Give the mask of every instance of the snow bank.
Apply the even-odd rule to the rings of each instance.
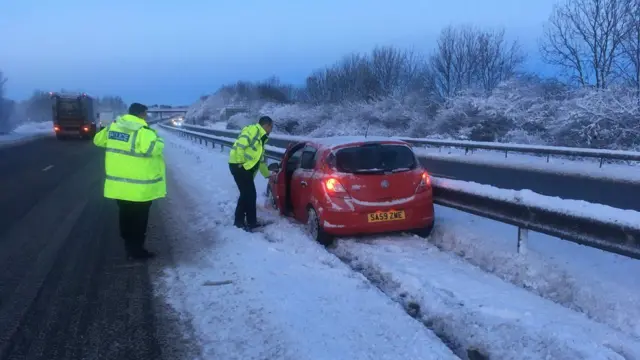
[[[43,135],[45,134],[50,135],[54,135],[53,126],[51,122],[33,122],[29,123],[25,123],[17,127],[13,131],[13,133],[23,135]]]
[[[370,245],[341,240],[334,252],[347,261],[355,269],[367,275],[386,293],[405,306],[407,311],[436,331],[458,349],[476,349],[490,358],[509,359],[531,359],[550,358],[567,359],[640,358],[640,344],[623,334],[559,305],[533,295],[531,289],[520,289],[488,273],[493,272],[499,275],[510,273],[528,285],[541,284],[537,289],[545,295],[553,291],[553,285],[545,289],[542,285],[556,273],[558,278],[554,286],[564,285],[562,271],[554,272],[561,266],[543,267],[551,263],[540,261],[539,267],[525,259],[518,262],[501,260],[519,258],[513,253],[503,259],[498,256],[490,257],[495,248],[488,240],[486,248],[472,236],[458,244],[468,245],[475,242],[476,252],[468,252],[471,258],[464,261],[451,253],[442,252],[419,239],[401,236],[374,242]],[[359,278],[356,274],[345,272],[343,267],[308,238],[301,227],[286,220],[280,220],[265,229],[262,235],[248,235],[228,228],[234,205],[235,188],[226,172],[220,173],[220,166],[226,162],[225,155],[211,152],[201,153],[204,148],[168,134],[167,143],[191,156],[168,156],[172,168],[185,176],[179,181],[192,187],[189,192],[201,204],[197,210],[198,216],[190,219],[196,228],[209,227],[214,223],[225,242],[208,243],[220,257],[203,264],[192,265],[201,272],[212,262],[216,262],[215,268],[235,275],[254,270],[249,275],[267,283],[273,279],[261,280],[265,272],[291,282],[289,289],[306,288],[288,276],[309,281],[310,272],[331,272],[331,278],[313,278],[315,288],[307,290],[309,298],[316,295],[321,284],[332,283],[341,295],[330,293],[339,301],[352,292],[353,285],[343,282],[343,278]],[[439,207],[437,227],[431,241],[444,245],[452,238],[439,230],[442,226]],[[379,311],[374,316],[396,323],[407,317],[393,308],[389,313]],[[614,314],[611,309],[587,308],[580,311],[601,310],[600,317],[618,315],[614,322],[634,312]],[[261,254],[284,253],[276,266],[252,252]],[[298,311],[308,305],[297,298],[292,300],[276,295],[274,299],[280,302],[290,301]],[[287,322],[286,326],[295,331],[308,331],[307,336],[315,339],[319,331],[300,328],[299,324]],[[265,304],[263,308],[280,317],[284,317],[284,311]],[[265,294],[275,291],[276,285],[266,288],[251,284]],[[200,311],[198,321],[209,324],[212,320]],[[351,325],[339,322],[340,331],[347,331]],[[473,225],[465,223],[461,227],[472,233]],[[247,249],[233,246],[251,241]],[[595,292],[591,300],[609,295]],[[458,227],[444,225],[457,235]],[[259,193],[265,187],[262,179],[258,184]],[[336,353],[334,358],[354,358]],[[486,264],[482,269],[468,263]],[[276,221],[278,216],[262,213],[263,217],[270,216]],[[233,269],[226,269],[231,261],[235,264]],[[252,263],[246,265],[245,252]],[[368,283],[360,283],[360,287],[369,288]],[[256,342],[264,340],[256,333]],[[518,278],[518,272],[528,272]],[[262,248],[265,241],[271,245]],[[339,318],[351,319],[345,314]],[[476,221],[486,221],[474,216]],[[332,272],[326,268],[338,269]]]
[[[249,234],[231,226],[237,191],[227,168],[226,154],[211,151],[203,152],[203,147],[160,130],[166,141],[166,158],[171,179],[169,201],[190,226],[175,245],[177,264],[166,272],[165,280],[169,292],[164,293],[172,307],[190,319],[203,346],[202,357],[208,359],[274,359],[293,360],[316,359],[369,359],[373,360],[438,359],[455,359],[454,355],[432,332],[405,314],[402,308],[382,294],[368,282],[318,245],[304,238],[292,236],[293,226],[284,223],[266,233]]]
[[[566,307],[585,314],[592,319],[628,334],[640,340],[640,324],[637,320],[640,316],[640,277],[636,276],[640,271],[640,261],[623,256],[580,245],[542,234],[530,232],[526,255],[517,253],[517,227],[440,206],[436,206],[437,221],[434,232],[429,241],[445,251],[454,253],[472,264],[513,284]]]
[[[530,190],[513,190],[503,189],[488,185],[471,182],[457,180],[434,178],[434,183],[438,186],[467,192],[498,200],[514,201],[529,206],[547,209],[560,213],[573,214],[577,216],[584,217],[622,226],[633,228],[638,228],[640,225],[640,212],[620,209],[600,204],[591,203],[580,200],[571,200],[548,196],[538,194]]]
[[[33,122],[31,123],[25,123],[14,129],[11,133],[4,135],[0,135],[0,146],[5,145],[13,145],[44,136],[51,136],[55,135],[51,122]]]
[[[362,243],[351,240],[340,241],[335,253],[378,284],[383,291],[399,301],[414,309],[416,316],[433,327],[435,331],[449,338],[455,348],[475,348],[490,359],[627,359],[640,357],[640,343],[624,334],[590,320],[584,316],[511,285],[492,275],[486,273],[451,254],[442,252],[418,238],[405,237],[376,240]]]

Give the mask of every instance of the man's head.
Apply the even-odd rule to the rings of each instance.
[[[146,120],[148,107],[142,104],[138,103],[135,103],[131,104],[128,110],[128,114],[135,116],[142,119]]]
[[[272,130],[273,126],[273,120],[268,116],[262,116],[259,120],[258,122],[263,128],[266,132],[268,136]]]

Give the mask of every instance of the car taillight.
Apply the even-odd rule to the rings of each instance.
[[[416,193],[420,193],[425,191],[431,187],[431,181],[430,177],[426,171],[421,174],[421,178],[419,183],[416,189]]]
[[[54,131],[56,132],[60,131],[60,127],[58,126],[54,126]]]
[[[89,127],[88,126],[84,126],[83,129],[85,131],[89,131]]]
[[[333,178],[330,178],[326,180],[324,184],[325,188],[330,195],[345,195],[347,194],[346,190],[343,186],[337,179]]]

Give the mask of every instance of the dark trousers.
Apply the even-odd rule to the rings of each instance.
[[[136,202],[121,200],[116,200],[119,208],[119,220],[120,234],[125,243],[125,248],[128,254],[132,254],[134,255],[141,252],[144,248],[144,244],[146,239],[146,235],[149,213],[152,202],[151,201],[143,202]]]
[[[240,193],[235,212],[234,225],[239,226],[250,225],[256,225],[257,221],[256,208],[257,194],[252,170],[247,170],[237,164],[230,164],[229,167]]]

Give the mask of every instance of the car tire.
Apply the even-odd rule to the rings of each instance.
[[[435,219],[431,224],[422,228],[414,230],[413,233],[423,238],[428,238],[431,234],[433,231],[435,223]]]
[[[267,203],[274,209],[277,210],[278,208],[276,200],[271,189],[271,185],[267,185],[266,194],[267,199]]]
[[[320,224],[319,218],[314,208],[310,206],[308,210],[307,230],[314,241],[316,241],[325,247],[333,245],[333,237],[324,232],[323,228]]]

